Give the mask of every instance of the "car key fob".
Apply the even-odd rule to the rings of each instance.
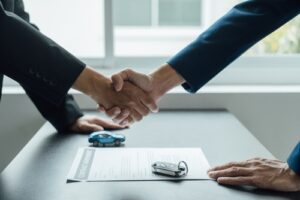
[[[181,161],[177,164],[166,162],[159,161],[152,164],[152,172],[157,174],[169,176],[176,177],[181,177],[186,175],[188,171],[188,167],[186,162],[185,161]]]

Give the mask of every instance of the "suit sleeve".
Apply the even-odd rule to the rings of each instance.
[[[204,32],[194,41],[167,62],[187,81],[182,85],[188,92],[195,92],[249,48],[257,42],[297,15],[300,10],[300,1],[296,0],[249,0],[239,4],[233,8],[225,15]]]
[[[290,168],[294,170],[293,171],[299,175],[300,175],[300,142],[299,142],[294,149],[290,155],[287,161]]]
[[[63,132],[69,129],[72,124],[79,118],[84,115],[83,114],[74,99],[71,95],[67,95],[58,106],[47,101],[46,101],[37,94],[36,94],[28,88],[23,86],[26,92],[37,108],[45,119],[49,121],[57,130],[59,132]],[[29,14],[25,11],[24,6],[22,0],[15,0],[15,4],[14,13],[20,17],[27,22],[30,23]],[[34,24],[30,24],[37,29],[39,29]]]
[[[176,55],[168,62],[185,80],[183,87],[190,92],[195,92],[217,74],[254,44],[297,15],[300,10],[300,1],[294,0],[248,0],[236,6],[203,33],[193,42]],[[289,167],[300,176],[300,142],[288,158]]]
[[[30,18],[29,14],[25,11],[24,4],[23,0],[13,0],[15,1],[14,5],[15,5],[14,9],[14,13],[18,16],[20,17],[27,22],[30,23]]]
[[[0,61],[1,59],[0,71],[4,74],[15,80],[25,87],[31,89],[34,93],[39,95],[44,100],[55,105],[61,105],[66,96],[68,91],[71,87],[86,65],[73,56],[64,49],[29,24],[13,13],[4,11],[1,2],[0,4]]]
[[[81,112],[79,107],[74,99],[72,95],[67,95],[59,105],[53,104],[43,100],[40,96],[36,94],[28,88],[24,87],[23,87],[30,98],[33,102],[44,118],[50,122],[56,129],[59,132],[63,132],[67,131],[74,122],[79,118],[83,116],[83,113]]]

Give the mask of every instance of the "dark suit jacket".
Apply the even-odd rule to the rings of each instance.
[[[250,47],[260,40],[297,15],[300,11],[300,0],[249,0],[239,4],[232,9],[203,33],[194,41],[176,55],[168,62],[186,81],[182,86],[187,90],[191,92],[195,92],[229,64],[243,53]],[[287,161],[290,167],[300,176],[300,143],[299,142]]]
[[[29,23],[29,15],[24,10],[23,0],[0,0],[0,90],[0,98],[2,85],[3,75],[6,75],[20,83],[43,116],[50,122],[51,122],[58,131],[64,131],[77,119],[82,116],[81,112],[73,97],[66,94],[86,65],[81,62],[57,44],[45,36],[33,25]]]

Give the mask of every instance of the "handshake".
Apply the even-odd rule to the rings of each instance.
[[[168,91],[174,87],[184,82],[183,78],[169,65],[165,64],[154,72],[148,75],[139,73],[129,69],[124,70],[112,76],[111,79],[104,76],[88,67],[86,67],[74,83],[73,88],[78,90],[91,97],[99,106],[99,110],[104,112],[113,119],[113,121],[123,126],[126,126],[141,120],[151,112],[158,112],[158,108],[157,104],[161,97]]]

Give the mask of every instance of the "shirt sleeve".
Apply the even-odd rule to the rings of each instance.
[[[249,0],[237,5],[205,31],[194,41],[176,55],[167,62],[187,81],[182,85],[188,92],[195,92],[249,48],[257,42],[297,15],[300,10],[300,1],[294,0]]]

